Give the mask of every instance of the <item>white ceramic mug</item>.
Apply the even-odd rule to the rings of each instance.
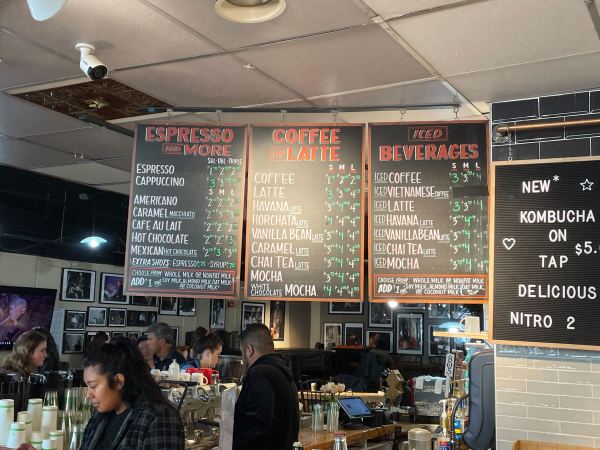
[[[197,383],[201,385],[208,385],[209,383],[207,378],[203,373],[199,372],[196,372],[191,374],[191,381]]]
[[[464,321],[464,332],[467,333],[480,333],[480,318],[477,316],[465,316],[467,317],[463,317],[460,321],[461,325]]]

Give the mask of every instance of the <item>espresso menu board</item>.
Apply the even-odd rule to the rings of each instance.
[[[239,274],[245,167],[246,126],[182,125],[146,125],[137,126],[132,172],[126,262],[126,291],[130,294],[200,297],[235,297],[239,289]]]
[[[564,347],[588,346],[600,348],[600,334],[597,329],[600,313],[600,159],[575,158],[571,161],[559,160],[548,162],[536,161],[513,163],[497,163],[493,174],[495,190],[493,209],[494,216],[493,237],[493,294],[491,298],[491,336],[494,341],[519,344]]]
[[[488,263],[487,226],[488,204],[487,179],[487,122],[462,122],[379,124],[370,126],[369,225],[369,263],[370,299],[374,301],[396,300],[400,301],[482,303],[486,300]]]
[[[245,295],[249,298],[299,300],[358,300],[362,298],[363,259],[362,255],[363,203],[363,125],[282,125],[256,126],[251,129],[246,229]]]

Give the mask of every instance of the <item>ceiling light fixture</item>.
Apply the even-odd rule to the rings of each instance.
[[[390,308],[394,309],[398,307],[398,302],[396,301],[389,301],[388,304]]]
[[[101,244],[103,244],[107,243],[107,240],[101,237],[93,235],[85,238],[80,241],[81,244],[87,245],[91,248],[94,249],[98,248]]]
[[[282,14],[286,7],[286,0],[217,0],[215,7],[217,14],[226,20],[238,23],[255,23],[264,22],[275,18]]]
[[[51,18],[62,8],[66,1],[67,0],[27,0],[28,5],[32,16],[36,21],[44,21]]]

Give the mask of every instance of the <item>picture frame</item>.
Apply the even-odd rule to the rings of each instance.
[[[141,333],[136,331],[128,331],[127,333],[127,337],[129,338],[137,344],[137,342],[141,335]]]
[[[330,349],[337,346],[341,346],[343,337],[342,332],[343,323],[323,323],[323,341],[325,349]]]
[[[434,336],[433,333],[438,327],[438,325],[429,325],[428,342],[428,356],[432,357],[437,356],[444,356],[450,352],[451,346],[451,338],[447,337],[442,337]]]
[[[245,331],[247,325],[255,323],[265,323],[265,303],[253,302],[242,302],[241,325],[241,331]]]
[[[128,297],[123,294],[123,283],[124,279],[122,274],[108,273],[101,273],[101,286],[99,302],[107,304],[119,304],[124,305],[128,304]]]
[[[127,310],[127,325],[130,327],[148,327],[148,314],[151,311],[139,310]],[[156,312],[153,313],[156,314]]]
[[[87,355],[92,338],[99,332],[97,331],[87,331],[85,332],[84,341],[84,351]]]
[[[96,327],[107,327],[107,317],[108,316],[106,307],[102,307],[88,306],[87,317],[87,326]]]
[[[153,324],[158,322],[158,312],[156,311],[146,311],[147,315],[147,321],[145,326],[148,326],[153,325]]]
[[[209,327],[212,331],[212,329],[225,329],[226,307],[226,299],[210,299],[210,320]]]
[[[177,315],[178,309],[178,297],[161,297],[159,300],[159,314],[164,315]]]
[[[65,310],[64,331],[84,331],[86,324],[86,310]]]
[[[426,304],[422,303],[399,303],[398,305],[398,309],[403,310],[425,310],[426,308]]]
[[[108,313],[108,327],[123,327],[127,326],[127,308],[109,308]]]
[[[393,318],[394,312],[388,303],[379,303],[369,302],[369,316],[368,325],[369,327],[384,328],[393,328]]]
[[[364,325],[362,322],[358,323],[352,323],[344,323],[344,346],[364,346]]]
[[[424,339],[424,315],[421,313],[408,313],[398,312],[396,318],[397,322],[396,337],[397,354],[419,355],[423,355]]]
[[[451,319],[451,304],[428,304],[429,316],[430,319]]]
[[[175,346],[177,346],[179,342],[179,327],[177,326],[172,326],[173,334],[174,334]]]
[[[96,271],[71,268],[63,268],[61,278],[61,286],[60,301],[86,302],[94,302],[95,294]]]
[[[270,302],[270,327],[271,335],[274,341],[284,341],[285,337],[285,326],[286,306],[286,302],[281,300],[275,300]]]
[[[112,331],[111,334],[111,339],[117,337],[127,337],[126,332],[124,331]]]
[[[367,330],[366,335],[366,344],[371,346],[371,338],[376,339],[375,347],[372,348],[392,353],[394,348],[393,343],[394,343],[393,339],[394,331],[386,330]]]
[[[133,306],[137,306],[158,307],[158,297],[152,296],[129,296],[129,303]]]
[[[358,301],[356,302],[329,302],[328,314],[340,314],[363,315],[363,301]]]
[[[76,354],[83,353],[85,344],[85,333],[76,333],[64,332],[63,339],[62,354]]]
[[[182,297],[178,299],[178,315],[183,316],[196,316],[196,300],[193,298],[186,298]]]

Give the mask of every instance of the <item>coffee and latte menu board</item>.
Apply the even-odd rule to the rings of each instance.
[[[600,334],[597,329],[600,313],[600,158],[573,158],[569,160],[548,160],[495,164],[492,171],[493,201],[493,265],[491,273],[493,285],[490,301],[490,336],[495,342],[525,345],[600,349]]]
[[[370,301],[396,300],[402,302],[469,303],[484,303],[487,297],[488,245],[487,227],[488,215],[487,166],[488,122],[462,122],[379,124],[370,126],[369,197],[369,273]]]
[[[240,275],[242,216],[244,198],[246,127],[238,126],[187,125],[145,125],[137,126],[132,172],[126,260],[126,292],[132,295],[145,295],[234,298],[238,295]]]
[[[247,298],[261,299],[357,301],[362,298],[363,257],[362,253],[363,207],[363,126],[342,124],[322,125],[283,125],[253,126],[251,132],[248,172],[248,192],[246,226],[245,293]]]

